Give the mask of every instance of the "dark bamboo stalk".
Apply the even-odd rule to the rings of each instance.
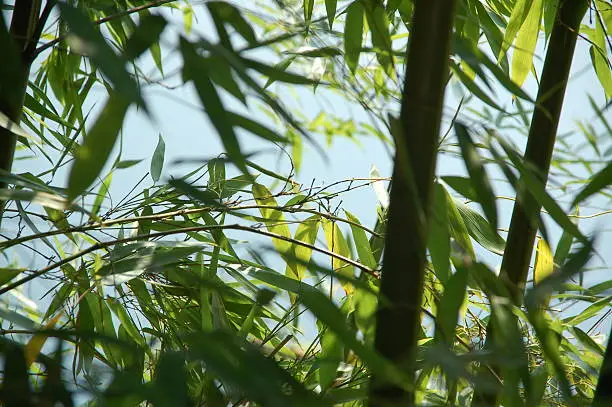
[[[29,73],[33,58],[33,45],[37,43],[49,13],[43,13],[43,17],[39,17],[41,9],[41,0],[20,0],[15,2],[9,31],[1,21],[0,41],[3,48],[4,58],[2,73],[0,80],[0,111],[10,120],[15,123],[19,123],[22,114],[24,99],[27,87]],[[16,134],[4,127],[0,127],[0,169],[10,172],[15,152],[17,138]],[[0,201],[0,223],[3,216],[5,201]],[[45,11],[49,10],[53,2],[49,0],[49,4]],[[0,182],[0,188],[7,187],[5,183]]]
[[[591,0],[561,0],[557,10],[556,17],[547,51],[531,123],[524,159],[525,165],[537,171],[536,175],[546,185],[566,89],[580,25]],[[521,303],[526,283],[537,230],[537,226],[534,222],[542,207],[528,191],[522,190],[517,193],[501,268],[500,278],[504,281],[517,304]],[[485,391],[477,387],[475,391],[475,405],[494,406],[499,403],[499,395]],[[490,342],[493,332],[489,325],[487,332],[487,342]]]
[[[396,148],[380,294],[387,301],[380,301],[376,316],[375,348],[382,355],[396,364],[410,377],[414,376],[414,358],[420,323],[420,312],[426,257],[428,221],[432,199],[433,183],[445,85],[447,81],[449,51],[453,20],[454,0],[416,0],[408,49],[406,72],[398,131],[395,132]],[[397,407],[414,405],[414,393],[392,384],[379,377],[373,376],[368,400],[371,407],[390,406]]]
[[[611,327],[607,346],[600,370],[599,377],[593,400],[592,407],[603,407],[612,405],[612,339],[612,329]]]

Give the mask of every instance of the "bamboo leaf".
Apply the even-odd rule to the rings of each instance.
[[[70,201],[82,194],[96,179],[102,170],[110,155],[122,126],[130,104],[128,100],[118,93],[112,92],[105,105],[92,128],[87,134],[82,145],[77,150],[74,161],[69,174],[67,194]]]
[[[303,4],[304,10],[304,19],[307,26],[310,24],[312,16],[315,0],[304,0]]]
[[[372,253],[369,241],[364,230],[360,226],[359,219],[349,212],[345,210],[345,213],[348,220],[352,222],[350,226],[355,245],[360,262],[371,269],[376,269],[377,264]]]
[[[158,143],[156,147],[151,160],[150,169],[150,173],[152,178],[154,182],[157,182],[160,178],[163,167],[165,154],[165,143],[160,133],[158,136]]]
[[[242,15],[239,9],[227,2],[221,1],[211,1],[206,4],[210,11],[225,24],[229,24],[251,45],[258,44],[254,30],[248,22]]]
[[[158,15],[144,14],[141,18],[140,23],[127,42],[124,49],[124,55],[126,59],[133,60],[137,58],[156,43],[157,43],[166,26],[167,23],[164,17]]]
[[[538,37],[542,13],[543,4],[543,0],[533,0],[529,10],[521,27],[517,34],[512,57],[511,76],[512,81],[521,86],[524,82],[528,74],[532,67],[532,61]]]
[[[292,247],[292,259],[288,259],[287,270],[286,275],[293,275],[297,280],[301,281],[303,278],[312,254],[312,248],[301,245],[295,243]],[[295,233],[294,239],[311,245],[315,243],[318,232],[320,218],[318,215],[314,215],[302,221],[298,226]]]
[[[434,200],[428,240],[428,247],[436,277],[445,285],[451,275],[450,268],[450,236],[447,197],[444,187],[437,182],[435,186]]]
[[[534,269],[534,283],[538,284],[550,275],[553,271],[553,259],[552,254],[550,248],[544,239],[540,238],[538,239],[537,248]]]
[[[606,100],[612,98],[612,75],[607,55],[606,33],[604,28],[601,23],[599,18],[596,18],[595,29],[590,32],[589,39],[593,42],[589,49],[591,60],[599,81],[602,86],[606,96]]]
[[[455,340],[455,331],[457,324],[460,309],[464,303],[467,291],[468,273],[467,268],[459,267],[453,275],[448,280],[442,296],[436,317],[437,324],[436,327],[436,336],[445,342],[450,348]]]
[[[478,200],[488,220],[493,231],[497,229],[498,222],[495,195],[482,160],[478,154],[476,148],[467,128],[463,124],[456,122],[454,127],[461,149],[463,158],[469,174],[472,181],[472,185],[478,197]]]
[[[255,183],[252,188],[252,194],[258,204],[262,206],[259,210],[265,222],[267,229],[271,232],[287,238],[291,238],[291,234],[288,225],[285,220],[282,211],[276,209],[266,208],[266,206],[274,207],[278,207],[276,200],[265,186]],[[284,240],[273,238],[272,241],[275,248],[284,259],[289,252],[290,254],[291,244]]]
[[[106,42],[100,31],[94,26],[89,18],[80,10],[71,6],[67,3],[61,2],[58,5],[62,19],[67,23],[70,30],[73,35],[71,43],[73,51],[82,52],[88,55],[90,60],[97,66],[113,84],[116,91],[121,93],[129,102],[135,102],[146,109],[137,85],[125,68],[125,61],[114,52]]]
[[[339,227],[334,221],[330,221],[326,219],[322,219],[322,223],[327,245],[329,251],[336,253],[347,258],[351,257],[350,251],[346,240],[342,232]],[[334,272],[338,273],[350,278],[354,277],[354,271],[352,266],[342,260],[333,257],[332,262],[332,268]],[[340,281],[346,293],[350,295],[354,290],[353,285]]]
[[[576,206],[582,202],[589,197],[597,193],[608,186],[612,185],[612,162],[603,169],[593,176],[589,183],[580,191],[574,199],[571,205],[572,207]]]
[[[248,170],[246,166],[244,156],[240,149],[239,143],[233,128],[233,124],[216,90],[207,73],[209,68],[196,53],[193,45],[183,38],[179,41],[184,60],[183,74],[194,82],[199,97],[213,125],[215,126],[228,155],[235,165],[246,174],[248,174]]]
[[[325,0],[325,3],[328,21],[330,30],[332,29],[332,27],[335,17],[337,4],[337,0]]]
[[[528,14],[532,7],[533,0],[517,0],[514,4],[505,32],[501,51],[498,56],[498,62],[513,43],[519,31],[526,19]]]
[[[346,19],[344,33],[344,44],[345,58],[347,66],[352,73],[355,74],[358,65],[363,36],[363,28],[364,10],[359,0],[352,3],[347,9],[346,14]]]
[[[392,43],[389,31],[389,25],[390,25],[386,11],[382,5],[375,5],[372,11],[368,10],[366,12],[367,21],[372,33],[371,37],[373,46],[376,50],[376,56],[379,62],[388,76],[392,77],[394,72],[392,53]]]

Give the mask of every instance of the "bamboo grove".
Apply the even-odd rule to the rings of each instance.
[[[608,0],[257,0],[248,1],[30,0],[1,2],[0,127],[0,401],[7,406],[425,406],[612,406],[612,360],[610,354],[611,295],[609,229],[612,176],[612,68],[612,3]],[[349,145],[365,145],[363,156],[386,166],[330,180],[335,168],[351,171],[364,165],[351,155]]]

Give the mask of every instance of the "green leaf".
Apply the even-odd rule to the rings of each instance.
[[[105,105],[92,128],[87,134],[82,145],[77,150],[74,161],[69,174],[67,193],[70,202],[83,193],[96,179],[102,170],[111,153],[123,124],[130,102],[121,95],[113,91],[110,95]]]
[[[325,0],[325,3],[328,21],[330,30],[332,29],[332,27],[335,17],[337,4],[337,0]]]
[[[374,258],[370,245],[369,240],[364,230],[361,226],[359,219],[349,212],[345,210],[346,218],[351,222],[350,227],[357,252],[360,262],[371,269],[377,269],[377,264]]]
[[[344,49],[347,66],[352,73],[355,74],[358,65],[363,36],[363,28],[364,10],[359,0],[352,3],[347,9],[346,14],[346,18],[344,34]]]
[[[610,34],[605,32],[604,28],[601,23],[599,18],[596,18],[595,28],[588,37],[593,42],[589,49],[591,60],[599,81],[602,86],[605,93],[606,99],[612,98],[612,75],[607,55],[607,51],[606,36]]]
[[[459,267],[454,274],[450,277],[445,285],[445,289],[439,304],[436,319],[436,335],[451,348],[455,340],[455,331],[457,324],[460,309],[464,303],[467,291],[468,273],[467,268]]]
[[[428,237],[428,247],[436,277],[445,285],[451,275],[450,268],[450,237],[447,195],[444,188],[440,183],[435,183],[434,201],[430,224],[430,229]]]
[[[66,22],[71,32],[78,39],[71,44],[75,52],[85,52],[91,61],[96,65],[113,84],[116,91],[121,93],[129,102],[136,102],[147,110],[137,85],[125,68],[125,61],[116,54],[106,42],[101,32],[92,24],[91,19],[80,10],[62,2],[58,4],[62,19]],[[114,141],[114,136],[110,136]]]
[[[558,241],[554,256],[554,264],[559,267],[563,266],[569,254],[573,241],[573,237],[571,234],[564,230],[561,236]],[[577,208],[575,212],[576,216],[579,213]]]
[[[579,204],[589,197],[597,193],[608,186],[612,185],[612,162],[603,169],[593,176],[589,183],[577,194],[572,203],[571,207],[577,206]]]
[[[251,45],[257,44],[257,40],[253,29],[245,18],[244,18],[239,10],[228,2],[220,1],[211,1],[206,4],[210,11],[225,24],[229,24]]]
[[[113,312],[129,335],[139,346],[145,347],[146,343],[145,338],[141,335],[140,331],[133,321],[127,310],[121,302],[115,298],[111,297],[107,297],[106,302],[109,307]]]
[[[332,57],[341,55],[341,51],[337,47],[329,46],[319,48],[309,49],[297,52],[299,51],[294,52],[290,51],[284,52],[287,54],[305,57],[313,58],[328,57]]]
[[[479,64],[484,65],[506,89],[514,95],[528,101],[533,102],[532,98],[503,71],[500,67],[475,45],[471,44],[460,37],[453,37],[452,42],[452,49],[475,71]]]
[[[229,157],[239,169],[248,175],[248,170],[246,166],[244,157],[240,150],[239,143],[233,128],[233,124],[215,88],[208,75],[209,68],[207,64],[203,63],[202,59],[196,52],[192,44],[182,37],[180,41],[180,46],[184,61],[183,74],[193,81],[200,99],[211,121],[218,133]]]
[[[512,81],[521,86],[524,82],[529,72],[532,68],[532,62],[538,37],[543,7],[543,0],[533,0],[525,19],[518,32],[514,45],[514,49],[512,57],[511,74]]]
[[[479,199],[478,200],[494,232],[497,228],[498,223],[495,196],[482,160],[478,154],[476,147],[466,126],[461,123],[456,122],[454,126],[455,130],[461,149],[463,158],[469,174],[472,181],[472,185]]]
[[[292,259],[287,258],[287,268],[286,275],[293,275],[297,280],[301,281],[304,277],[308,262],[310,261],[312,253],[312,248],[297,244],[293,244],[292,247]],[[300,222],[295,233],[294,239],[310,245],[314,245],[317,236],[320,219],[319,215],[314,215]]]
[[[338,337],[333,331],[326,328],[325,325],[317,321],[317,324],[319,329],[321,350],[317,357],[319,366],[319,384],[323,391],[327,389],[335,382],[337,375],[338,364],[344,360],[344,348],[342,343]]]
[[[464,72],[458,64],[451,60],[450,63],[450,67],[453,72],[459,79],[464,86],[472,93],[482,101],[497,110],[503,111],[503,109],[490,98],[474,81],[471,77]]]
[[[498,56],[498,62],[513,43],[519,30],[525,21],[530,10],[534,0],[517,0],[514,4],[510,18],[506,27],[502,47]]]
[[[137,159],[133,160],[122,160],[117,162],[115,166],[115,168],[120,169],[126,169],[136,165],[143,161],[142,159]]]
[[[181,353],[175,352],[164,352],[160,356],[156,366],[153,384],[153,393],[156,397],[153,404],[160,407],[181,406],[186,406],[190,405],[190,401],[188,385],[188,377],[185,368],[185,357]]]
[[[504,239],[498,234],[496,230],[492,229],[490,224],[477,212],[461,202],[455,199],[454,204],[462,218],[469,235],[484,248],[496,254],[503,254],[505,243]]]
[[[280,143],[285,144],[289,143],[289,140],[287,138],[280,135],[275,131],[255,121],[248,118],[232,112],[226,112],[234,125],[243,128],[251,133],[256,135],[267,141]]]
[[[402,388],[407,386],[405,375],[398,369],[371,349],[357,340],[355,332],[347,325],[345,316],[327,296],[308,284],[300,282],[270,271],[256,270],[251,275],[259,280],[287,291],[298,294],[301,301],[323,323],[336,334],[346,347],[353,349],[368,366],[373,371]]]
[[[329,252],[330,251],[350,259],[351,256],[348,244],[342,232],[336,222],[325,219],[322,219],[322,223]],[[354,277],[354,268],[344,261],[334,257],[332,260],[332,268],[334,272],[338,273],[350,278]],[[343,287],[347,294],[351,294],[353,291],[353,286],[345,282],[341,282]]]
[[[27,270],[25,269],[24,269],[2,268],[0,268],[0,287],[8,283],[9,282],[18,275],[23,272]]]
[[[471,201],[478,201],[478,198],[474,189],[470,178],[463,177],[457,176],[442,176],[441,179],[453,189],[463,196]]]
[[[474,250],[469,233],[463,218],[458,209],[458,205],[460,202],[452,198],[446,189],[444,189],[446,196],[450,232],[451,236],[461,248],[464,251],[473,259],[475,256]]]
[[[389,32],[389,27],[390,23],[386,12],[383,6],[379,5],[375,5],[373,10],[366,12],[367,21],[372,33],[372,43],[376,51],[376,55],[379,62],[383,67],[386,74],[391,77],[394,72],[392,53],[392,44]]]
[[[151,176],[154,182],[157,182],[160,178],[164,162],[165,152],[165,143],[160,133],[158,136],[158,143],[156,147],[151,160],[150,171]]]
[[[140,23],[134,31],[127,42],[124,49],[124,57],[129,60],[134,60],[157,43],[167,24],[166,20],[161,16],[157,15],[145,14],[141,16]]]
[[[242,57],[241,59],[245,66],[255,70],[266,76],[271,80],[294,84],[307,85],[313,85],[319,82],[298,74],[287,72],[286,69],[282,69],[276,66],[271,66],[258,61]]]
[[[252,188],[252,192],[257,204],[262,206],[259,210],[266,224],[267,229],[271,232],[287,238],[291,238],[291,234],[288,225],[285,220],[282,211],[276,209],[266,208],[267,206],[278,207],[278,205],[275,199],[267,188],[261,184],[255,183]],[[290,253],[291,245],[292,244],[287,241],[274,238],[272,240],[275,248],[283,258]]]
[[[576,225],[572,222],[564,211],[556,201],[546,192],[545,187],[540,179],[539,180],[530,168],[526,168],[516,154],[504,141],[500,143],[516,168],[518,168],[521,174],[521,179],[524,184],[526,190],[533,195],[537,202],[539,202],[558,225],[585,244],[588,240],[580,231]]]
[[[216,193],[208,189],[200,189],[185,181],[181,179],[174,179],[169,181],[169,185],[181,191],[191,198],[200,202],[208,206],[219,208],[223,208],[226,206],[219,199],[219,195]]]
[[[314,6],[315,0],[304,0],[303,4],[304,12],[304,19],[307,27],[309,25],[311,20]]]

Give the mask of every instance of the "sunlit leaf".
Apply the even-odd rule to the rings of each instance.
[[[293,261],[293,259],[288,259],[288,264],[287,266],[292,272],[285,275],[292,275],[297,279],[301,281],[304,277],[307,268],[306,265],[310,260],[312,253],[312,248],[297,244],[292,245],[293,251],[292,256],[298,261]],[[314,215],[302,221],[298,226],[295,233],[294,239],[298,241],[303,242],[309,245],[314,245],[318,232],[320,220],[319,215]]]
[[[257,184],[253,184],[252,191],[254,197],[260,207],[259,210],[263,219],[265,218],[266,226],[270,232],[274,233],[287,238],[291,238],[291,234],[288,226],[281,211],[277,209],[265,208],[268,207],[278,207],[276,200],[270,191],[265,186],[255,183]],[[274,238],[272,239],[275,249],[282,255],[289,252],[291,248],[291,244],[284,240]]]
[[[532,61],[538,37],[544,0],[532,0],[530,8],[518,32],[514,44],[514,48],[512,56],[511,77],[512,81],[519,85],[523,84],[528,74],[532,68]]]

